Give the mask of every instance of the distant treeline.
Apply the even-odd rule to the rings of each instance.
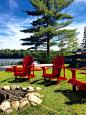
[[[43,50],[22,50],[24,49],[17,50],[3,49],[1,49],[0,52],[0,58],[23,58],[28,55],[32,55],[34,57],[34,61],[39,61],[41,63],[52,63],[54,57],[58,56],[59,55],[63,55],[63,53],[62,52],[54,51],[50,51],[50,55],[51,56],[47,57],[47,52]]]
[[[30,53],[35,51],[23,50],[24,49],[17,50],[3,49],[1,49],[0,52],[0,58],[23,58],[28,55],[30,55],[32,54]]]

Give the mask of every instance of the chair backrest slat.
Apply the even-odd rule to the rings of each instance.
[[[29,55],[23,58],[23,72],[28,72],[28,67],[26,66],[31,66],[33,62],[33,57],[30,55]]]
[[[62,67],[64,64],[64,60],[65,58],[59,55],[58,57],[57,55],[57,57],[53,59],[53,65],[52,74],[58,74],[58,71],[57,67]],[[61,72],[61,68],[59,71],[60,72]]]

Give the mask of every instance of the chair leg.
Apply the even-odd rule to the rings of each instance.
[[[30,82],[30,77],[28,75],[28,82]]]
[[[44,77],[44,84],[46,81],[46,77]]]
[[[58,86],[60,83],[60,78],[58,76],[57,80]]]
[[[58,77],[57,81],[58,85],[60,84],[59,79]]]
[[[17,76],[15,76],[15,81],[17,81]]]
[[[74,93],[76,90],[76,86],[72,85],[72,89]]]

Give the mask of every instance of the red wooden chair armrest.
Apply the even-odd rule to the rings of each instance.
[[[17,66],[23,66],[21,65],[15,65],[11,67],[15,68],[14,69],[14,72],[17,72]]]
[[[26,66],[29,67],[34,67],[34,65],[30,65],[32,66]]]
[[[26,66],[29,68],[32,68],[33,66],[33,69],[35,65],[34,64],[30,66]],[[33,70],[34,72],[34,69]]]
[[[54,66],[44,66],[40,68],[52,67]],[[46,71],[46,70],[45,69],[45,71]]]
[[[54,67],[52,66],[45,66],[41,67],[43,70],[43,75],[46,74],[46,69],[44,68],[49,67]]]
[[[18,66],[23,66],[21,65],[15,65],[11,67],[15,67],[14,68]]]
[[[47,67],[54,67],[52,66],[43,66],[40,68]]]
[[[55,67],[58,68],[66,68],[68,66],[64,66],[62,67]]]

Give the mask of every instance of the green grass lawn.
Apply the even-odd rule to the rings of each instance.
[[[27,77],[24,78],[18,77],[18,79],[19,80],[15,81],[15,77],[13,76],[13,72],[7,72],[1,71],[0,74],[0,85],[8,85],[10,86],[15,84],[16,85],[20,85],[25,87],[29,86],[36,87],[40,87],[43,89],[40,92],[40,94],[44,95],[45,97],[42,98],[43,102],[42,103],[43,106],[39,105],[40,106],[30,106],[30,107],[17,110],[13,111],[10,115],[86,115],[86,91],[82,90],[77,90],[76,92],[72,92],[72,85],[67,83],[68,80],[66,81],[60,81],[60,85],[57,84],[57,80],[51,80],[51,82],[47,79],[46,83],[45,84],[42,75],[42,71],[35,71],[35,73],[36,77],[31,79],[31,80],[29,83]],[[81,73],[85,70],[77,70],[76,75],[77,75],[77,79],[81,81],[86,82],[86,75],[85,75]],[[72,77],[71,71],[66,69],[66,75],[67,79],[69,79]],[[50,68],[47,72],[51,73],[52,70]],[[6,115],[6,113],[1,113],[0,111],[0,115]],[[61,74],[63,74],[62,72]]]

